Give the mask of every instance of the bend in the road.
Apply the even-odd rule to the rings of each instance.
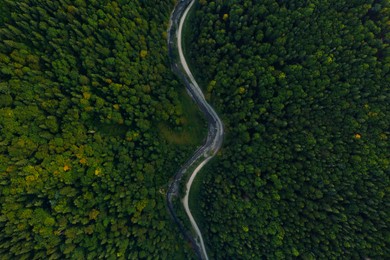
[[[205,100],[205,97],[188,66],[187,62],[184,55],[182,45],[182,35],[184,23],[189,11],[192,7],[195,2],[196,1],[192,0],[181,17],[177,34],[177,43],[180,61],[182,66],[184,70],[191,82],[193,88],[195,88],[198,97],[204,102],[201,103],[207,104],[206,107],[214,113],[211,113],[214,119],[219,118],[211,107]],[[191,212],[188,202],[190,192],[192,184],[197,174],[203,167],[212,157],[208,157],[198,165],[191,175],[189,180],[186,185],[186,193],[183,202],[184,208],[193,228],[198,236],[203,257],[208,260],[207,251],[205,247],[202,234]]]
[[[207,250],[206,250],[201,232],[193,216],[191,213],[189,206],[189,197],[192,184],[197,174],[203,167],[212,157],[208,157],[198,165],[191,175],[190,179],[189,180],[186,185],[186,192],[185,196],[182,201],[186,212],[195,231],[198,235],[201,248],[203,255],[206,260],[208,260]]]
[[[198,84],[192,74],[190,70],[182,50],[182,33],[184,22],[188,13],[195,1],[190,0],[188,1],[179,1],[171,15],[170,24],[168,34],[168,40],[169,54],[171,59],[172,69],[184,82],[191,97],[199,107],[202,112],[204,113],[209,124],[208,131],[208,135],[203,146],[197,150],[194,154],[180,169],[176,174],[168,189],[166,197],[169,211],[185,237],[187,237],[193,246],[195,251],[200,258],[208,260],[207,253],[201,232],[192,214],[188,204],[189,196],[192,184],[197,174],[202,168],[218,151],[222,144],[224,132],[222,122],[215,111],[207,102]],[[173,208],[172,197],[178,195],[178,188],[179,184],[186,171],[193,166],[197,166],[191,174],[186,186],[187,187],[185,196],[182,202],[188,217],[195,232],[197,237],[199,238],[199,242],[186,232],[184,226],[178,218]],[[180,69],[174,58],[173,49],[176,35],[177,45],[181,67]],[[178,21],[180,23],[174,35],[173,30],[177,25]]]

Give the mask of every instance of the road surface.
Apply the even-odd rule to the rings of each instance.
[[[202,259],[209,260],[201,232],[192,214],[188,204],[188,199],[192,183],[196,175],[209,160],[216,155],[222,144],[224,131],[222,122],[213,108],[206,101],[201,89],[192,74],[190,70],[182,50],[182,33],[184,22],[189,12],[195,1],[193,0],[180,0],[171,15],[168,33],[168,41],[169,55],[173,72],[180,77],[186,87],[188,93],[204,114],[208,122],[208,134],[205,142],[181,168],[176,174],[168,189],[166,196],[169,211],[175,221],[178,225],[180,230],[183,234],[191,243],[198,257]],[[186,184],[186,191],[185,196],[182,202],[187,215],[196,234],[196,237],[192,237],[191,232],[186,231],[184,226],[178,218],[173,207],[173,198],[178,196],[180,182],[182,178],[186,173],[189,168],[195,168],[191,174],[189,179]]]

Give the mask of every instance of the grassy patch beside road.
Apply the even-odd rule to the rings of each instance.
[[[196,70],[196,66],[191,58],[194,55],[191,51],[191,47],[192,41],[196,32],[192,26],[193,22],[192,22],[199,4],[200,3],[196,2],[189,12],[186,20],[183,27],[183,51],[187,61],[187,63],[194,77],[198,83],[207,98],[206,88],[208,83],[202,75]],[[208,171],[207,170],[210,166],[209,164],[215,160],[213,160],[201,170],[197,174],[197,175],[192,184],[191,189],[189,196],[189,205],[191,212],[197,223],[199,228],[203,234],[204,221],[200,206],[200,194],[202,187],[203,180]],[[194,167],[188,170],[187,181],[190,175],[196,167]]]
[[[198,73],[199,72],[195,69],[197,65],[193,63],[193,59],[192,58],[194,54],[191,49],[191,45],[193,41],[194,36],[196,32],[195,28],[192,26],[194,17],[198,8],[199,3],[196,1],[192,8],[190,9],[183,27],[183,51],[184,55],[186,58],[187,63],[194,77],[198,83],[205,95],[207,94],[206,91],[208,83],[202,75]]]
[[[207,134],[207,128],[206,123],[204,117],[201,112],[196,105],[191,99],[184,89],[180,93],[180,97],[179,97],[181,104],[180,104],[183,114],[181,121],[183,126],[178,130],[172,129],[165,123],[161,123],[158,125],[158,129],[162,137],[167,140],[171,143],[179,145],[192,145],[196,146],[201,144]]]

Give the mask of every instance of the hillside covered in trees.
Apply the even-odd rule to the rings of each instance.
[[[192,66],[203,79],[212,102],[222,114],[228,136],[219,158],[208,168],[202,191],[203,230],[211,259],[279,259],[297,257],[304,259],[380,259],[390,256],[389,233],[389,131],[390,119],[389,106],[390,68],[389,29],[390,1],[310,0],[266,0],[260,1],[242,0],[216,1],[200,0],[192,21],[193,35],[191,49],[193,61]]]
[[[166,29],[174,2],[166,0],[124,1],[87,1],[5,0],[0,3],[0,241],[0,259],[95,259],[99,258],[118,259],[163,259],[190,258],[192,253],[181,240],[167,212],[165,205],[165,190],[170,178],[201,141],[202,131],[197,130],[203,123],[195,107],[170,71],[167,58]]]

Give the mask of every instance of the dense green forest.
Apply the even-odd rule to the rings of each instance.
[[[187,47],[197,79],[204,84],[207,96],[223,117],[227,134],[224,148],[208,168],[200,189],[202,226],[211,259],[278,259],[299,257],[303,259],[362,258],[380,259],[390,255],[389,214],[389,169],[390,13],[390,1],[364,0],[238,0],[218,1],[200,0],[192,17]],[[33,0],[0,0],[0,259],[144,259],[188,259],[193,257],[190,247],[182,240],[165,207],[165,191],[170,178],[202,141],[204,121],[169,68],[166,43],[166,28],[175,0],[65,0],[55,1]]]
[[[166,30],[174,1],[164,0],[125,1],[69,0],[54,1],[40,0],[5,0],[0,2],[0,247],[0,259],[95,259],[99,258],[120,259],[164,259],[191,258],[192,251],[182,240],[165,207],[165,190],[170,178],[201,141],[204,131],[198,127],[204,124],[196,107],[185,94],[183,87],[170,72],[166,43]]]
[[[390,1],[358,0],[265,0],[259,1],[241,0],[217,1],[199,0],[198,9],[192,20],[193,35],[191,49],[194,68],[206,84],[205,88],[214,105],[222,114],[227,134],[226,141],[219,157],[208,169],[202,190],[202,211],[205,237],[211,259],[278,259],[299,257],[303,259],[381,259],[390,256],[389,231],[389,147],[390,33]]]

